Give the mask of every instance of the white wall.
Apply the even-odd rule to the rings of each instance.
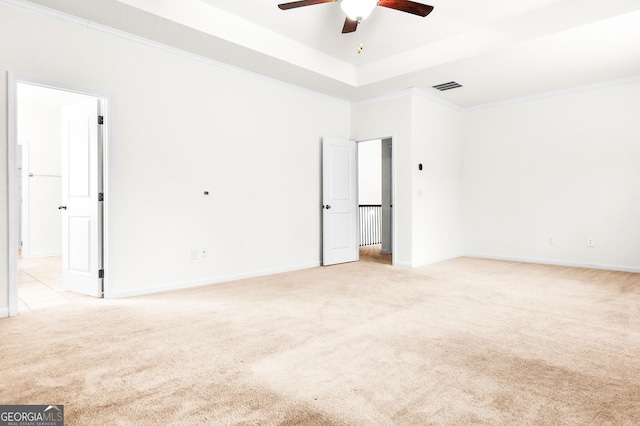
[[[1,5],[0,71],[9,71],[110,94],[113,103],[109,187],[109,242],[108,295],[123,296],[238,277],[319,265],[320,258],[320,172],[322,135],[349,138],[350,109],[347,103],[206,62],[187,58],[59,20],[34,15]],[[0,84],[0,188],[0,234],[7,236],[6,147],[6,87]],[[7,244],[0,244],[0,276],[7,276]],[[208,257],[191,261],[191,248],[208,248]],[[7,305],[5,280],[0,285],[0,307]],[[213,194],[207,198],[201,195],[205,189]]]
[[[56,209],[60,204],[61,191],[60,148],[60,120],[56,118],[56,109],[47,105],[32,103],[21,103],[18,109],[18,140],[23,146],[23,221],[23,245],[22,256],[26,258],[61,254],[61,221],[60,212]],[[19,89],[17,96],[21,97]]]
[[[640,207],[640,127],[637,113],[640,109],[640,83],[632,83],[594,89],[481,110],[459,111],[434,102],[419,92],[393,98],[360,104],[353,107],[353,134],[356,138],[384,134],[386,129],[395,129],[394,153],[399,155],[396,163],[398,199],[393,203],[411,207],[409,212],[393,209],[399,216],[399,251],[403,250],[400,265],[413,267],[464,254],[478,256],[640,271],[640,222],[636,217]],[[586,247],[587,237],[594,237],[595,247]],[[423,163],[423,171],[418,170],[418,163]],[[554,244],[547,244],[550,236]]]
[[[464,115],[463,182],[464,252],[475,255],[640,271],[640,84],[636,82],[510,105],[468,112]],[[594,237],[596,247],[588,248],[586,243],[588,237]],[[548,244],[548,237],[553,237],[553,244]]]
[[[419,266],[458,256],[461,250],[460,185],[460,163],[462,140],[462,113],[456,109],[437,103],[423,95],[417,94],[413,100],[413,137],[412,160],[410,166],[413,182],[413,235],[413,266]],[[423,171],[418,170],[420,162],[423,166]]]
[[[367,204],[378,205],[382,204],[382,163],[381,140],[377,139],[358,143],[358,187],[359,204]]]

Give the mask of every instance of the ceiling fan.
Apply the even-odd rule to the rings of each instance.
[[[433,10],[433,6],[426,5],[408,0],[301,0],[277,5],[280,9],[285,10],[301,7],[325,3],[340,2],[343,10],[347,16],[342,33],[350,33],[356,31],[358,25],[362,20],[366,19],[376,6],[380,6],[405,12],[424,17],[428,15]]]

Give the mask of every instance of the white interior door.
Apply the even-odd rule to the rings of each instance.
[[[357,166],[356,143],[352,141],[329,138],[323,138],[323,266],[359,260],[358,242],[358,213],[357,190]]]
[[[64,289],[92,296],[101,296],[103,279],[100,272],[102,268],[102,207],[98,197],[102,190],[102,143],[101,130],[98,124],[99,108],[99,99],[93,99],[63,108],[62,117],[62,203],[60,207],[63,219],[63,264],[62,268]]]

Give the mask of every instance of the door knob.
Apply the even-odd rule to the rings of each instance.
[[[330,205],[325,205],[327,206],[324,206],[327,210],[332,208],[331,207]]]
[[[64,210],[62,209],[66,210],[67,208],[67,206],[62,206],[62,205],[57,208],[60,210]]]

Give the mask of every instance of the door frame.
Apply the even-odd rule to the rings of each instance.
[[[379,136],[375,135],[364,138],[354,139],[356,143],[356,147],[360,143],[375,140],[390,140],[392,149],[391,162],[391,204],[394,206],[391,219],[391,223],[392,231],[391,229],[392,251],[392,266],[397,266],[396,260],[397,246],[397,220],[398,214],[394,213],[397,211],[396,194],[397,194],[396,183],[397,182],[396,175],[397,168],[396,165],[396,156],[394,152],[395,148],[395,141],[396,139],[395,134],[384,134]],[[358,222],[358,229],[360,229],[360,225]],[[356,155],[358,155],[358,150],[356,150]]]
[[[110,190],[113,173],[110,159],[112,150],[111,136],[113,132],[113,125],[112,121],[113,113],[112,96],[107,93],[96,90],[77,87],[36,77],[14,73],[9,71],[7,77],[8,109],[7,113],[8,139],[8,225],[9,273],[8,298],[9,316],[14,316],[18,314],[18,274],[17,257],[19,245],[18,240],[18,207],[20,202],[17,179],[17,87],[19,83],[33,85],[91,96],[101,100],[105,124],[103,128],[103,191],[104,195],[103,214],[103,267],[105,271],[111,271],[109,251],[110,233],[109,221],[111,209],[111,194]],[[105,298],[109,298],[109,276],[106,272],[103,282],[103,293]]]

